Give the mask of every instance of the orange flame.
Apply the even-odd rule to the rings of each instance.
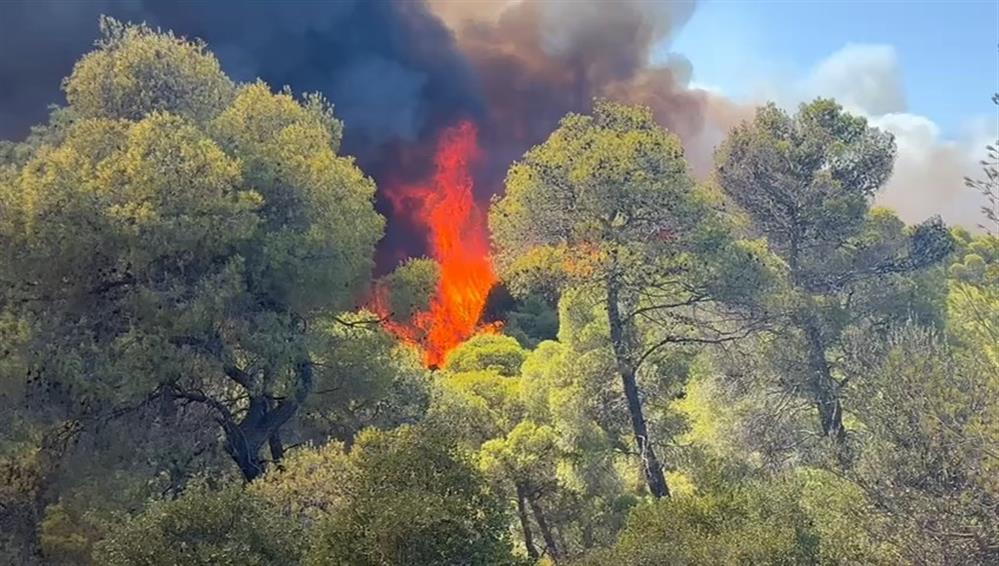
[[[440,139],[435,157],[435,171],[431,179],[419,184],[394,187],[388,197],[397,212],[408,215],[428,229],[431,255],[440,265],[440,276],[436,292],[427,311],[419,312],[408,321],[388,321],[385,327],[405,341],[418,345],[424,350],[427,367],[437,367],[443,362],[448,352],[477,332],[496,332],[499,324],[479,325],[490,290],[497,281],[491,260],[485,213],[473,199],[473,182],[469,168],[479,156],[476,125],[465,121],[445,131]],[[375,310],[384,315],[383,301],[376,300]]]

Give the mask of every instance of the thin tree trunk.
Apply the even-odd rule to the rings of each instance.
[[[561,556],[558,549],[555,539],[536,498],[528,496],[527,499],[533,513],[536,522],[544,540],[548,554],[556,563]]]
[[[524,487],[518,482],[516,488],[518,516],[521,524],[525,546],[529,557],[533,560],[537,560],[540,555],[534,543],[532,533],[530,527],[526,503],[527,496]]]
[[[815,324],[807,323],[804,329],[808,343],[809,366],[812,374],[813,386],[816,406],[819,414],[821,431],[827,437],[832,439],[838,443],[842,443],[846,437],[846,432],[842,419],[842,410],[839,393],[839,384],[832,376],[819,331]]]
[[[559,546],[563,553],[565,553],[568,546],[565,539],[563,531],[558,524],[553,526],[553,530]]]
[[[284,453],[284,448],[280,436],[280,429],[273,431],[268,440],[268,443],[272,461],[274,464],[278,464],[283,459]]]
[[[649,435],[636,378],[634,365],[629,358],[627,339],[619,308],[619,294],[615,285],[612,281],[608,286],[607,309],[612,344],[627,403],[637,447],[642,461],[643,471],[650,491],[656,498],[669,497],[670,493],[663,471],[663,467],[658,458]]]

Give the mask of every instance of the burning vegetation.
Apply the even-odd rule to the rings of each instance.
[[[472,122],[465,121],[444,131],[437,143],[432,176],[421,183],[389,186],[386,192],[396,215],[409,217],[414,224],[425,227],[431,258],[439,264],[439,273],[435,291],[426,310],[418,311],[401,320],[389,308],[383,290],[377,291],[373,309],[386,320],[385,325],[392,333],[422,349],[427,367],[439,367],[448,352],[477,332],[495,332],[499,323],[483,323],[481,319],[491,290],[498,280],[493,268],[485,212],[474,199],[474,184],[472,168],[481,156],[477,141],[478,130]]]

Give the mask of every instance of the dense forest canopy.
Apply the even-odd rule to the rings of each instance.
[[[983,564],[999,562],[999,245],[995,231],[973,234],[933,219],[911,227],[871,201],[893,171],[895,140],[829,99],[818,99],[791,112],[768,104],[727,134],[708,181],[694,179],[679,140],[646,107],[597,98],[588,112],[567,114],[545,140],[514,161],[488,215],[496,272],[510,294],[504,323],[463,342],[430,370],[418,349],[389,330],[385,317],[364,307],[376,289],[396,317],[426,310],[441,273],[433,259],[413,258],[375,279],[375,249],[387,222],[375,209],[375,183],[340,147],[344,128],[325,97],[229,78],[205,44],[105,18],[102,37],[62,83],[67,101],[22,142],[0,142],[0,562],[13,564],[204,565],[785,564]],[[996,166],[988,162],[973,188],[995,196]]]

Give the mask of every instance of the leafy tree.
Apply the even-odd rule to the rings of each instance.
[[[218,61],[208,53],[203,43],[183,41],[169,33],[155,33],[142,26],[131,26],[103,16],[100,22],[102,37],[95,43],[98,49],[84,56],[63,84],[68,103],[83,116],[138,121],[154,111],[166,112],[199,122],[212,119],[233,100],[235,85],[222,71]]]
[[[692,377],[685,385],[675,404],[675,410],[684,417],[685,429],[676,441],[680,444],[690,446],[695,454],[718,458],[762,474],[784,473],[793,467],[807,462],[802,445],[807,436],[800,432],[808,430],[811,423],[810,406],[777,386],[782,375],[778,361],[785,355],[781,351],[782,345],[769,334],[762,333],[699,357],[692,367]]]
[[[515,304],[514,308],[507,312],[503,330],[504,334],[516,338],[524,347],[533,348],[543,341],[556,338],[558,330],[558,317],[557,308],[542,296],[535,293],[529,293]]]
[[[528,557],[560,560],[610,539],[604,529],[625,513],[612,507],[621,490],[614,467],[600,467],[614,460],[607,445],[591,435],[594,431],[578,426],[586,417],[575,412],[588,407],[573,396],[581,390],[569,388],[560,376],[579,376],[580,367],[561,366],[563,357],[552,355],[559,344],[547,342],[525,359],[526,354],[512,338],[490,335],[475,337],[452,352],[435,385],[436,390],[427,425],[454,437],[473,454],[496,492],[505,496],[511,508],[516,510],[517,528]],[[545,374],[554,370],[560,375],[559,384],[553,383]],[[628,421],[626,413],[618,415],[621,423]],[[569,403],[558,395],[569,395],[574,401]]]
[[[231,81],[203,43],[102,18],[102,37],[63,83],[68,102],[20,143],[0,142],[0,564],[289,564],[410,565],[586,564],[999,564],[999,240],[930,221],[911,228],[870,201],[891,172],[895,142],[827,99],[804,105],[793,116],[769,105],[734,130],[718,152],[715,178],[701,186],[692,181],[677,138],[656,125],[649,109],[597,100],[590,115],[568,114],[548,139],[510,167],[506,194],[495,201],[489,215],[503,284],[493,289],[483,319],[504,325],[460,344],[435,371],[381,325],[426,309],[439,281],[439,265],[417,258],[372,282],[373,251],[385,223],[373,208],[374,185],[340,149],[342,126],[323,97]],[[982,180],[967,182],[995,204],[993,147]]]
[[[870,199],[889,177],[896,147],[891,136],[868,126],[865,119],[847,114],[836,102],[821,99],[802,106],[793,118],[772,104],[759,109],[754,119],[735,128],[718,151],[716,177],[726,194],[747,214],[755,231],[766,239],[788,268],[788,290],[770,307],[783,323],[779,329],[791,348],[801,348],[807,361],[799,371],[803,378],[796,382],[816,406],[823,435],[840,441],[845,438],[841,393],[846,381],[837,376],[832,357],[845,327],[860,322],[907,314],[905,304],[896,300],[900,290],[910,284],[906,276],[936,264],[952,250],[950,238],[938,219],[908,230],[887,211],[871,210]]]
[[[10,564],[33,564],[37,562],[39,542],[37,530],[43,511],[40,507],[39,501],[45,488],[46,461],[43,453],[37,449],[24,449],[0,457],[0,560]]]
[[[949,290],[947,298],[948,315],[948,325],[951,336],[973,352],[982,350],[994,366],[999,367],[999,236],[986,235],[968,240],[963,251],[949,269],[950,279],[948,283]]]
[[[648,109],[597,100],[592,116],[568,114],[546,142],[534,148],[509,170],[506,194],[492,206],[490,223],[498,249],[498,265],[514,291],[575,286],[588,288],[602,295],[615,364],[627,402],[635,440],[650,492],[658,498],[669,493],[654,439],[650,436],[637,375],[644,365],[653,365],[660,350],[666,345],[732,339],[744,329],[713,316],[718,299],[738,304],[746,293],[766,280],[762,247],[733,240],[713,207],[710,194],[697,188],[689,177],[678,139],[657,125]],[[641,324],[652,330],[642,333]]]
[[[558,439],[553,428],[526,420],[517,424],[506,436],[485,441],[480,450],[480,468],[493,480],[503,479],[514,486],[514,493],[526,549],[531,558],[538,558],[540,554],[534,543],[528,509],[533,517],[543,540],[545,552],[555,560],[561,558],[565,549],[558,543],[542,505],[541,497],[557,489],[557,468],[561,452],[558,445]]]
[[[937,564],[984,564],[999,560],[999,530],[994,519],[999,486],[994,477],[999,467],[999,368],[990,358],[982,343],[964,351],[952,349],[933,331],[910,324],[896,330],[886,340],[875,340],[863,335],[851,336],[849,351],[850,374],[865,374],[851,400],[864,427],[860,437],[862,450],[848,477],[863,489],[874,511],[888,518],[871,535],[894,543],[902,562]]]
[[[164,400],[175,405],[202,404],[224,433],[226,450],[247,480],[260,475],[265,464],[261,451],[268,444],[273,460],[283,453],[280,430],[297,414],[323,376],[313,347],[337,312],[349,307],[369,281],[374,245],[382,233],[383,220],[373,209],[374,184],[348,158],[336,155],[342,130],[323,100],[314,96],[298,102],[289,92],[274,94],[262,82],[235,88],[203,46],[139,26],[123,26],[107,19],[98,49],[80,62],[64,84],[73,120],[36,149],[24,165],[0,184],[5,205],[0,217],[3,305],[28,327],[31,388],[47,394],[58,418],[86,422]]]
[[[527,555],[536,559],[540,554],[534,542],[529,513],[533,512],[546,540],[546,550],[553,555],[559,554],[543,511],[536,499],[542,494],[528,488],[524,478],[505,473],[504,467],[490,465],[488,446],[494,446],[503,442],[512,431],[526,424],[520,384],[519,370],[527,354],[516,340],[510,337],[484,334],[474,337],[458,347],[449,354],[441,377],[435,385],[435,396],[427,422],[428,426],[452,437],[477,457],[480,466],[498,493],[505,494],[516,502],[522,537]]]
[[[368,427],[387,429],[420,421],[428,409],[431,397],[429,374],[423,365],[420,353],[410,346],[401,343],[381,326],[375,323],[377,319],[373,312],[343,313],[334,319],[321,321],[312,345],[314,365],[318,368],[313,392],[302,407],[298,426],[290,431],[300,438],[323,443],[331,436],[349,445],[357,433]]]
[[[526,357],[526,352],[515,339],[507,336],[492,334],[480,334],[467,341],[448,355],[444,368],[452,372],[477,371],[494,371],[503,376],[511,377],[519,374],[520,367]]]
[[[372,428],[361,433],[349,451],[338,441],[317,448],[305,447],[291,450],[280,468],[274,468],[247,486],[243,496],[266,506],[266,513],[277,513],[283,522],[290,520],[298,549],[305,549],[301,564],[399,564],[516,564],[508,537],[506,513],[481,474],[452,440],[424,427],[403,426],[387,433]],[[282,564],[299,563],[295,555],[288,553]],[[274,528],[286,524],[279,521]]]
[[[281,513],[310,525],[315,525],[335,513],[340,512],[348,505],[347,481],[351,478],[355,470],[350,454],[342,442],[331,441],[320,446],[305,446],[290,450],[280,467],[272,469],[249,485],[249,491],[276,506]]]

